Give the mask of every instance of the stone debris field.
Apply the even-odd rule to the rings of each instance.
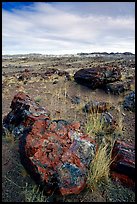
[[[109,56],[104,55],[92,56],[88,55],[66,56],[40,56],[34,55],[3,57],[2,80],[2,121],[3,119],[2,140],[2,198],[4,202],[88,202],[135,202],[135,69],[135,56],[122,54]]]

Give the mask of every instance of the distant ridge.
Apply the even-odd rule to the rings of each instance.
[[[79,55],[135,55],[133,53],[129,52],[122,52],[124,53],[116,52],[117,53],[112,52],[108,53],[109,52],[93,52],[91,53],[76,53]]]
[[[40,58],[45,57],[80,57],[84,56],[91,57],[100,57],[105,56],[107,57],[112,56],[116,57],[114,56],[118,57],[125,56],[134,56],[136,55],[130,52],[122,52],[124,53],[116,52],[117,53],[112,52],[108,53],[109,52],[98,52],[86,53],[80,52],[82,53],[72,54],[61,54],[57,55],[53,54],[43,54],[37,53],[21,54],[12,54],[2,55],[3,60],[4,59],[9,58],[21,58],[36,57],[42,57]]]

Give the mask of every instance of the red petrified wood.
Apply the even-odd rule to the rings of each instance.
[[[49,112],[46,108],[42,108],[32,100],[29,96],[25,94],[20,92],[14,98],[11,104],[11,108],[12,110],[3,121],[5,127],[7,128],[20,138],[19,145],[19,149],[22,163],[23,163],[34,177],[41,183],[46,185],[50,187],[57,186],[62,195],[73,194],[77,194],[86,186],[86,181],[87,169],[94,156],[95,152],[95,142],[91,140],[89,136],[83,133],[80,129],[80,123],[70,123],[64,120],[51,120]]]
[[[88,135],[83,133],[80,128],[80,123],[77,122],[73,123],[63,120],[51,120],[49,111],[45,108],[40,106],[36,103],[27,95],[21,92],[15,95],[11,104],[11,112],[3,119],[3,130],[7,129],[12,132],[15,136],[19,138],[19,149],[21,161],[36,181],[44,187],[47,186],[47,190],[51,191],[56,188],[59,190],[62,195],[73,194],[78,194],[85,187],[88,168],[94,157],[97,149],[97,146],[93,140]],[[115,178],[117,178],[129,185],[133,184],[135,173],[135,154],[134,149],[132,146],[120,141],[116,141],[112,153],[112,157],[113,161],[111,167],[111,175]],[[112,123],[113,121],[109,115],[105,115],[106,122]]]
[[[114,145],[112,153],[112,161],[113,161],[110,167],[111,171],[111,175],[113,178],[113,179],[121,181],[124,185],[129,186],[134,186],[135,174],[135,149],[133,145],[125,143],[126,142],[117,140]]]

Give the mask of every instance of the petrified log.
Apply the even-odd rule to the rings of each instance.
[[[119,95],[119,94],[124,92],[130,90],[131,85],[131,81],[129,80],[125,81],[118,81],[106,84],[105,88],[104,88],[106,92],[107,93],[111,93],[115,95]]]
[[[34,123],[36,121],[39,119],[49,119],[50,113],[47,109],[40,106],[33,101],[29,96],[22,92],[18,92],[14,97],[11,103],[11,104],[10,108],[12,109],[10,113],[4,118],[3,122],[3,126],[11,131],[13,131],[13,135],[14,134],[19,131],[19,135],[20,133],[21,132],[17,129],[22,129],[22,131],[24,127],[31,127]],[[18,137],[18,134],[17,135]]]
[[[81,69],[74,74],[74,78],[77,83],[84,85],[93,89],[100,88],[101,88],[107,84],[108,83],[116,81],[120,79],[121,77],[121,73],[119,69],[117,68],[111,67],[107,67],[107,66],[105,67],[99,67],[91,68]]]
[[[112,172],[112,177],[116,179],[116,178],[122,182],[122,183],[127,185],[128,186],[134,185],[135,177],[135,149],[133,145],[125,143],[125,142],[117,140],[114,145],[112,152],[112,163],[110,167],[110,168]]]
[[[62,195],[73,194],[73,193],[78,194],[85,187],[86,183],[86,179],[87,171],[89,164],[92,160],[94,156],[96,149],[95,142],[91,140],[89,136],[80,131],[80,123],[70,123],[66,121],[62,120],[51,120],[49,111],[45,108],[41,107],[32,100],[29,96],[25,94],[20,92],[14,98],[11,104],[12,111],[4,118],[3,123],[4,128],[8,129],[19,138],[19,149],[21,161],[24,166],[30,173],[31,177],[35,179],[37,183],[44,187],[47,191],[52,190],[56,188],[60,191]]]
[[[129,93],[129,95],[125,96],[125,98],[123,104],[124,109],[129,110],[135,112],[135,91],[131,91],[133,92]]]

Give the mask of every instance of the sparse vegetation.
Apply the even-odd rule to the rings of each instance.
[[[89,114],[87,117],[87,121],[85,125],[85,130],[87,134],[90,134],[88,135],[98,143],[96,144],[101,144],[103,141],[105,144],[107,140],[108,142],[108,140],[112,142],[115,138],[116,135],[114,131],[112,131],[111,126],[110,124],[106,123],[104,117],[102,117],[101,113],[96,113],[92,114]]]
[[[133,91],[135,91],[135,84],[131,84],[130,86],[130,90]]]
[[[38,96],[34,98],[35,102],[39,103],[41,100],[41,96]]]
[[[100,132],[103,132],[104,126],[104,121],[105,120],[101,119],[101,114],[99,113],[92,113],[94,114],[89,114],[87,117],[87,122],[85,126],[86,133],[90,135],[95,135]]]
[[[102,58],[92,57],[79,58],[76,64],[77,57],[56,58],[44,57],[40,59],[35,56],[33,59],[28,57],[27,61],[22,62],[17,57],[13,63],[13,67],[7,65],[10,64],[10,60],[6,59],[3,63],[3,74],[5,71],[3,82],[4,84],[2,93],[3,101],[2,99],[3,107],[3,115],[7,114],[12,99],[15,93],[22,91],[32,96],[40,105],[48,107],[51,113],[51,118],[56,119],[62,119],[81,122],[83,130],[88,133],[90,137],[94,139],[99,146],[96,156],[90,165],[87,182],[89,189],[94,190],[96,195],[96,189],[100,188],[101,193],[106,190],[106,195],[103,195],[107,202],[126,202],[135,201],[134,192],[114,183],[111,180],[109,176],[109,167],[111,162],[110,155],[113,144],[116,139],[123,135],[123,127],[125,130],[123,138],[134,140],[134,114],[123,111],[122,105],[119,105],[119,101],[123,102],[123,98],[126,92],[120,96],[114,96],[111,94],[107,94],[103,93],[99,90],[90,90],[76,83],[73,76],[76,71],[81,68],[90,67],[107,64],[111,66],[117,65],[123,67],[121,68],[127,67],[131,68],[134,64],[134,59],[130,60],[126,59],[124,60],[119,58],[113,60],[108,58]],[[105,122],[100,113],[94,113],[86,115],[82,112],[82,108],[86,103],[92,99],[95,100],[100,100],[108,101],[115,106],[115,110],[110,109],[114,115],[117,108],[116,118],[118,125],[116,129],[113,133],[109,133],[109,126],[106,126]],[[70,75],[70,79],[69,81],[63,76],[54,75],[50,77],[41,78],[40,76],[34,77],[32,75],[25,85],[23,81],[18,81],[17,77],[20,72],[25,69],[24,67],[29,65],[29,71],[37,72],[37,69],[44,73],[47,68],[52,68],[53,61],[57,64],[56,68],[66,70]],[[29,184],[25,187],[21,187],[21,192],[23,192],[25,196],[25,202],[49,202],[48,197],[44,195],[42,191],[40,191],[38,186]],[[4,142],[8,143],[8,147],[15,144],[16,139],[9,131],[3,138]],[[12,186],[17,184],[15,180],[13,180],[14,183],[9,179],[5,180],[10,184],[2,191],[9,192],[14,196],[14,192],[12,192]],[[25,186],[25,178],[28,176],[26,171],[20,168],[18,180],[24,180],[23,186]],[[132,75],[134,79],[134,73],[129,74],[134,71],[130,69],[128,75],[124,70],[121,79],[123,81]],[[73,104],[70,99],[72,96],[79,96],[81,101],[80,104]],[[71,60],[72,68],[66,68],[66,64],[67,60]],[[77,199],[78,195],[72,195],[70,203]],[[135,85],[131,83],[131,90],[135,90]],[[17,162],[20,164],[19,160],[13,165],[17,167]],[[43,64],[38,64],[38,61],[42,61]],[[54,80],[59,82],[53,85]],[[14,74],[12,78],[11,70],[12,70]],[[10,71],[11,75],[7,75]],[[10,159],[14,159],[11,155]],[[83,196],[82,202],[84,202],[84,198]],[[7,151],[2,154],[7,154]],[[11,169],[7,171],[12,171],[12,166]]]
[[[117,127],[117,131],[120,132],[118,133],[122,135],[123,133],[123,118],[122,107],[120,104],[117,108],[118,115],[117,122],[118,126]]]
[[[93,160],[90,165],[90,166],[87,179],[87,184],[89,188],[93,190],[96,189],[97,186],[101,181],[108,182],[109,178],[109,169],[111,162],[111,153],[108,154],[107,151],[108,145],[101,144],[98,149],[94,159]]]
[[[28,183],[26,183],[26,186],[23,193],[24,193],[26,201],[24,202],[47,202],[47,198],[44,194],[42,190],[41,192],[40,189],[38,186],[34,185],[28,185]]]
[[[4,138],[6,142],[10,143],[12,145],[16,144],[15,143],[15,136],[7,130],[3,130],[6,131],[4,133],[4,137],[2,138]]]

